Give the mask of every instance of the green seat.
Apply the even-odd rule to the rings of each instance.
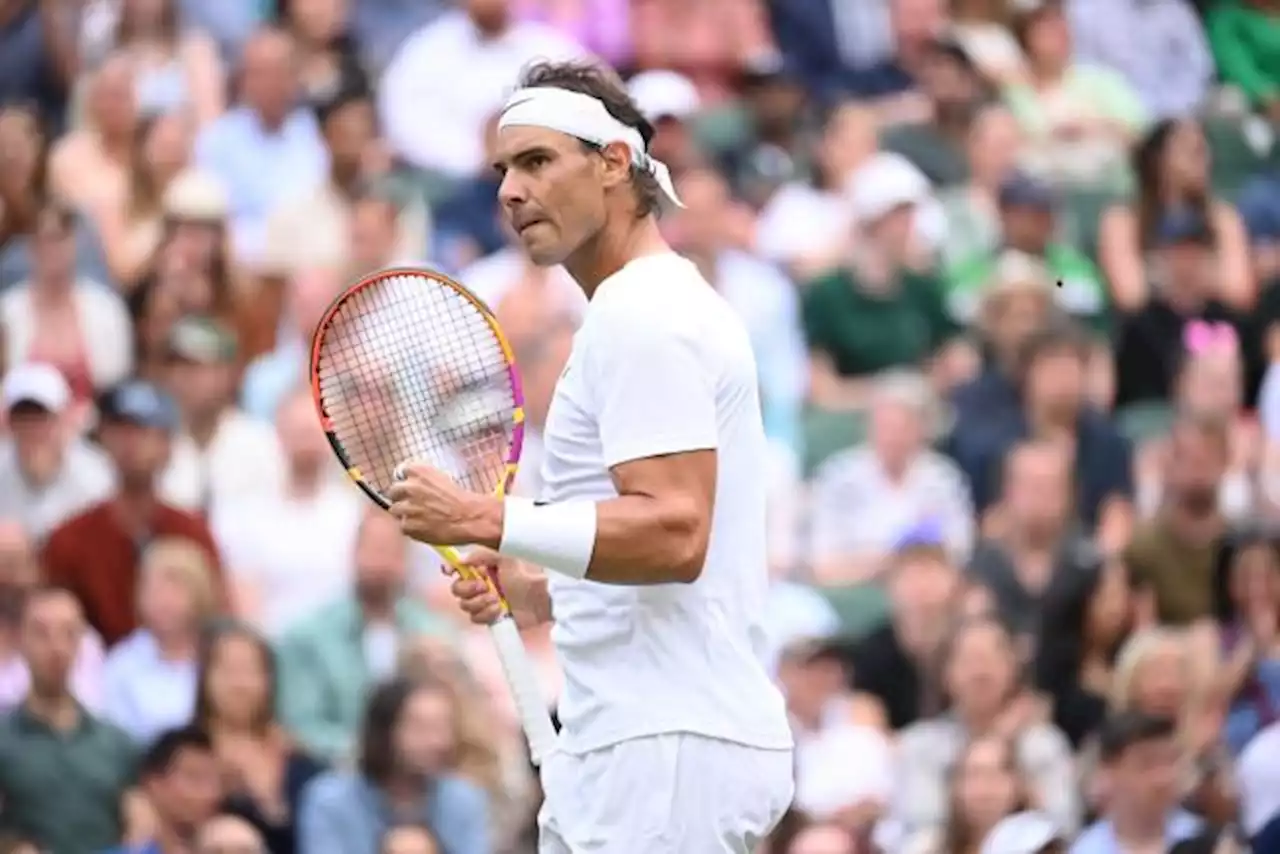
[[[837,452],[865,441],[868,429],[866,413],[858,412],[821,410],[815,408],[805,411],[803,418],[804,446],[803,473],[805,478],[809,478],[826,459]]]
[[[1160,401],[1144,401],[1122,407],[1115,412],[1114,419],[1118,430],[1135,446],[1167,434],[1171,428],[1175,417],[1174,409],[1170,404]]]
[[[845,587],[822,587],[816,588],[832,606],[840,620],[842,635],[858,640],[888,622],[890,608],[887,594],[879,584],[867,583]]]

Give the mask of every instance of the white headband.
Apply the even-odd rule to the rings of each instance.
[[[643,138],[639,131],[622,123],[610,114],[601,101],[583,93],[552,87],[530,87],[517,90],[507,101],[499,118],[499,129],[511,126],[535,126],[557,131],[601,147],[613,143],[624,143],[630,148],[632,164],[652,175],[666,196],[677,206],[685,207],[677,195],[667,166],[647,154]]]

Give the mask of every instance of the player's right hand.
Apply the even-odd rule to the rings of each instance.
[[[497,621],[504,613],[502,603],[493,586],[498,586],[507,599],[518,622],[522,627],[534,625],[542,621],[539,608],[532,600],[536,595],[533,590],[533,571],[517,562],[504,557],[491,550],[477,547],[465,553],[462,563],[478,570],[493,580],[493,585],[479,579],[462,577],[456,573],[450,589],[463,610],[474,624],[489,625]]]

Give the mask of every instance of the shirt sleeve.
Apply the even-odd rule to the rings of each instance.
[[[604,461],[609,468],[629,461],[664,455],[717,448],[716,386],[711,355],[694,330],[656,319],[619,317],[620,322],[607,328],[607,334],[596,334],[594,353],[585,366],[596,407]]]

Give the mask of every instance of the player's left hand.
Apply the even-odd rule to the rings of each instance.
[[[471,492],[458,485],[450,476],[432,466],[420,463],[405,463],[397,468],[395,481],[386,494],[392,503],[388,510],[400,523],[401,530],[406,536],[429,545],[448,546],[481,542],[477,532],[491,499]]]

